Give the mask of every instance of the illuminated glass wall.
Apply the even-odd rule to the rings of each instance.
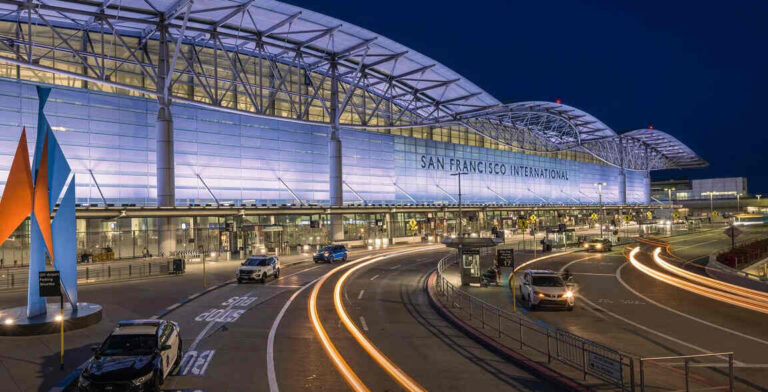
[[[596,182],[608,182],[603,189],[604,203],[618,203],[618,169],[604,165],[391,134],[343,129],[344,200],[348,202],[393,203],[453,203],[458,193],[457,181],[450,172],[465,171],[470,173],[462,178],[463,199],[467,202],[596,204],[598,200]],[[303,202],[328,204],[328,128],[230,113],[188,105],[173,105],[177,205],[214,203],[214,196],[220,203],[243,204],[281,204],[294,202],[293,193]],[[81,204],[123,204],[156,205],[155,148],[155,121],[157,106],[153,99],[97,91],[56,86],[46,107],[46,114],[70,163],[77,174],[77,202]],[[22,126],[27,126],[30,146],[34,144],[37,103],[33,84],[0,78],[0,180],[5,180]],[[648,203],[649,181],[645,173],[627,172],[627,198],[629,203]]]

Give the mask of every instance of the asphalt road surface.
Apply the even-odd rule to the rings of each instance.
[[[173,313],[171,318],[179,322],[187,354],[177,373],[166,382],[166,389],[285,391],[345,391],[351,389],[330,359],[317,337],[308,317],[308,299],[317,280],[338,265],[321,264],[303,267],[265,284],[229,285]],[[441,249],[389,257],[356,271],[346,280],[342,293],[344,305],[355,324],[381,352],[425,389],[438,391],[465,390],[471,388],[481,390],[553,390],[546,382],[536,379],[479,346],[445,322],[429,305],[424,288],[426,278],[447,250]],[[333,302],[333,291],[338,279],[358,258],[353,256],[346,267],[330,276],[318,291],[317,308],[319,318],[334,346],[366,387],[373,391],[391,391],[403,389],[361,346],[341,323]],[[274,326],[274,348],[270,355],[268,348],[269,336]]]
[[[676,287],[647,275],[628,263],[620,248],[608,253],[593,253],[577,252],[537,262],[526,268],[540,269],[567,270],[573,273],[578,284],[577,305],[573,312],[551,311],[545,310],[530,312],[531,316],[547,324],[567,330],[625,352],[645,357],[655,357],[730,352],[734,353],[737,390],[768,391],[768,331],[765,327],[768,315],[711,299]],[[706,255],[728,244],[730,240],[718,231],[694,234],[668,240],[673,246],[671,252],[689,257]],[[714,364],[710,375],[702,375],[701,383],[706,386],[709,378],[722,380],[727,376],[726,357],[712,357],[706,359],[706,364]],[[662,271],[654,263],[651,256],[656,246],[643,245],[637,255],[637,260],[647,266]],[[680,376],[678,371],[672,378]]]

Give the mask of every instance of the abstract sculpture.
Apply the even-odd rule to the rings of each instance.
[[[37,134],[33,164],[30,169],[25,129],[23,128],[0,204],[0,244],[5,241],[22,222],[31,214],[30,223],[30,255],[27,303],[27,317],[31,318],[46,313],[46,300],[40,297],[38,276],[40,271],[46,271],[46,254],[55,269],[59,271],[62,289],[73,310],[77,309],[76,230],[75,211],[75,177],[55,137],[44,113],[44,108],[51,90],[37,86],[39,102]],[[51,215],[58,201],[59,207],[52,222]]]

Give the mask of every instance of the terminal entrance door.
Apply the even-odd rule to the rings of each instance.
[[[281,254],[285,253],[284,245],[283,240],[283,227],[278,225],[266,225],[261,228],[264,244],[268,253],[272,253]]]
[[[461,267],[462,267],[461,280],[462,285],[468,285],[474,283],[479,284],[481,279],[480,264],[480,249],[460,249]]]

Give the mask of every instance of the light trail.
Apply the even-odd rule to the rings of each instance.
[[[347,266],[345,264],[335,268],[328,273],[322,276],[313,288],[308,301],[308,307],[309,317],[315,332],[323,347],[326,352],[339,372],[352,389],[357,392],[371,392],[368,388],[351,368],[344,358],[339,353],[335,346],[331,341],[320,320],[317,309],[317,296],[322,285],[333,273]],[[359,263],[373,256],[368,256],[352,263]]]
[[[639,270],[649,276],[666,283],[690,292],[722,302],[763,313],[768,314],[768,305],[762,302],[707,287],[701,287],[692,282],[674,277],[656,270],[645,265],[636,259],[636,255],[640,251],[640,247],[636,247],[629,253],[629,260],[632,265]],[[658,258],[662,248],[656,248],[653,254],[654,259]]]
[[[745,296],[756,300],[765,302],[768,306],[768,293],[750,289],[711,278],[680,268],[669,263],[664,260],[654,252],[654,261],[664,269],[677,275],[713,288],[731,293],[732,294]]]
[[[366,352],[394,379],[404,388],[409,391],[420,391],[427,391],[395,364],[374,345],[360,330],[351,319],[346,310],[342,301],[342,294],[343,284],[351,274],[360,269],[369,265],[393,256],[394,255],[389,255],[380,257],[358,264],[344,273],[337,282],[334,291],[334,304],[338,315],[342,322],[350,333]],[[414,252],[419,250],[397,254],[399,255]]]
[[[333,269],[321,277],[314,286],[308,300],[309,308],[309,317],[314,330],[324,349],[341,375],[355,392],[370,392],[370,390],[357,375],[338,351],[328,335],[320,320],[317,308],[317,299],[320,289],[327,280],[338,271],[351,265],[357,265],[345,273],[340,280],[342,283],[351,272],[365,265],[391,257],[414,252],[445,248],[442,246],[421,248],[413,250],[394,252],[368,260],[375,256],[367,256],[358,260],[343,264]],[[377,349],[359,330],[346,313],[341,302],[341,285],[337,282],[334,292],[334,303],[338,314],[347,329],[357,341],[377,363],[402,385],[411,391],[426,391],[409,377]],[[411,386],[419,389],[411,389],[407,386]],[[407,381],[407,385],[403,383]]]

